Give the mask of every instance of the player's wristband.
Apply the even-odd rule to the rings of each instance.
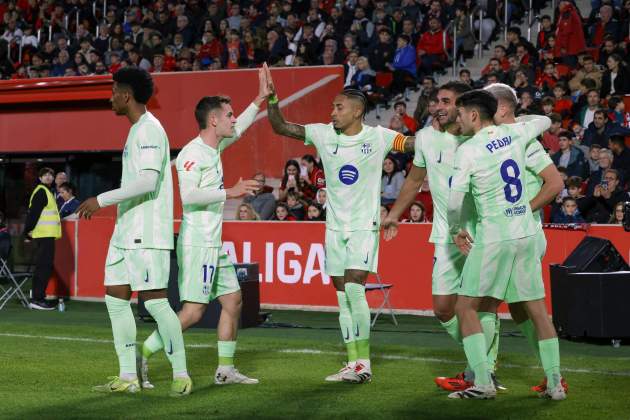
[[[276,94],[273,94],[273,95],[269,97],[268,102],[269,104],[274,105],[272,104],[276,104],[280,101],[279,100]]]

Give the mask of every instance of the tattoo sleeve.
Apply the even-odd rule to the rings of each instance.
[[[305,127],[302,125],[286,122],[279,108],[279,103],[268,104],[268,118],[275,133],[300,140],[305,140]]]

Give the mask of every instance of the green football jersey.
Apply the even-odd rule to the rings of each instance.
[[[202,189],[220,190],[224,189],[222,164],[219,150],[215,149],[204,143],[201,138],[197,137],[188,143],[178,154],[176,162],[180,191],[185,191],[188,185]],[[221,241],[224,201],[205,205],[184,205],[182,223],[180,229],[179,241],[184,245],[204,247],[221,247]]]
[[[475,241],[481,243],[487,243],[510,240],[530,236],[536,233],[537,227],[529,205],[529,195],[525,181],[527,166],[526,148],[540,132],[535,124],[525,122],[506,125],[485,127],[458,148],[455,159],[454,174],[451,187],[453,191],[472,193],[478,216],[478,220]],[[532,168],[536,174],[544,168]]]
[[[353,136],[347,136],[336,131],[332,124],[309,124],[305,126],[305,145],[315,145],[320,156],[326,176],[327,197],[326,210],[326,228],[337,231],[378,230],[380,226],[380,197],[383,160],[392,148],[393,142],[400,133],[380,126],[374,127],[363,125],[361,132]]]
[[[130,129],[123,153],[121,187],[137,179],[142,170],[154,170],[160,173],[156,190],[139,197],[118,204],[115,229],[110,243],[117,247],[127,249],[147,248],[166,249],[173,249],[173,192],[169,145],[167,135],[160,122],[148,110],[141,117]]]
[[[528,196],[528,201],[531,201],[538,193],[542,187],[543,181],[538,175],[542,170],[554,162],[545,151],[542,145],[539,141],[532,141],[528,146],[526,150],[526,162],[527,168],[525,174],[525,183]],[[542,209],[532,213],[538,227],[542,229]]]
[[[415,144],[415,151],[413,163],[416,167],[426,168],[433,202],[433,214],[432,229],[429,241],[433,243],[452,243],[453,240],[449,233],[447,218],[447,208],[452,177],[454,161],[457,149],[469,137],[453,135],[447,132],[442,132],[430,126],[422,129],[416,133]],[[468,222],[463,226],[474,238],[476,214],[472,197],[467,195],[462,212]]]

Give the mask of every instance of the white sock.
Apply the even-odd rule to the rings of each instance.
[[[128,373],[120,372],[119,374],[119,378],[123,381],[129,382],[132,381],[137,380],[137,374],[135,373]]]
[[[184,372],[178,372],[173,374],[173,379],[184,378],[188,378],[189,376],[187,371],[182,371]]]
[[[357,359],[356,363],[359,363],[366,367],[367,369],[371,371],[371,363],[369,359]]]

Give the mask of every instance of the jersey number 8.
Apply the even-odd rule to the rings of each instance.
[[[522,182],[519,178],[520,174],[520,170],[516,162],[512,159],[508,159],[502,163],[500,170],[501,177],[506,184],[504,187],[504,192],[505,198],[508,202],[513,203],[517,202],[521,198],[523,190]]]

